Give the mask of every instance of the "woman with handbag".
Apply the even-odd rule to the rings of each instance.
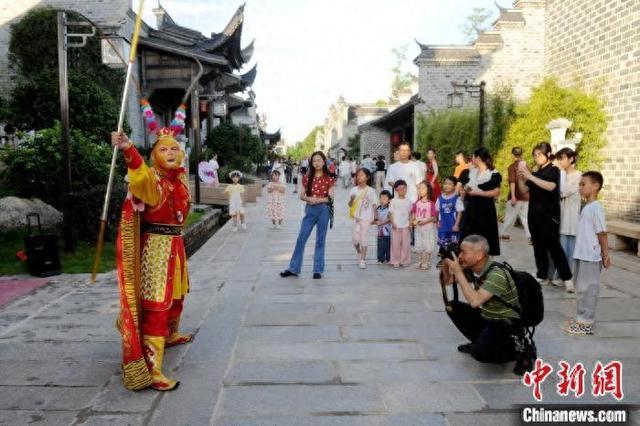
[[[330,218],[330,201],[333,197],[336,178],[329,170],[326,157],[322,151],[316,151],[311,155],[309,170],[303,178],[300,199],[306,203],[304,215],[294,251],[288,268],[280,273],[281,277],[298,276],[301,272],[305,246],[313,228],[316,227],[316,240],[313,264],[313,279],[320,279],[324,270],[325,246],[326,236]]]

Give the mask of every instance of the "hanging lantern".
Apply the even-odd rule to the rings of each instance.
[[[206,100],[201,100],[199,101],[200,111],[202,113],[207,113],[208,111],[208,106],[209,102]]]

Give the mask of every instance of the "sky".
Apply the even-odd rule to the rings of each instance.
[[[417,74],[418,70],[412,61],[420,52],[415,40],[425,44],[462,44],[466,42],[460,27],[475,7],[483,7],[498,15],[494,0],[246,0],[242,39],[243,48],[256,38],[254,56],[239,73],[244,73],[258,62],[258,74],[253,87],[258,111],[267,115],[267,130],[271,133],[281,128],[283,137],[289,146],[302,139],[315,127],[322,124],[330,106],[341,94],[349,103],[372,102],[389,97],[394,59],[390,49],[408,45],[406,69]],[[160,0],[162,5],[178,24],[201,31],[205,35],[222,30],[243,0]],[[157,0],[145,0],[143,17],[146,23],[155,27],[155,18],[151,10],[157,6]],[[510,6],[511,0],[501,0],[501,6]],[[132,0],[134,11],[138,8],[139,0]]]

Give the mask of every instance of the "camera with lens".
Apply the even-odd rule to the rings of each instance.
[[[447,242],[440,247],[438,254],[441,259],[448,259],[453,260],[453,253],[457,257],[460,253],[461,249],[459,243],[455,242]]]

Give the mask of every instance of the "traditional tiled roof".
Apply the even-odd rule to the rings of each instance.
[[[210,38],[195,30],[177,24],[161,6],[156,9],[161,17],[158,29],[149,29],[147,37],[141,37],[140,42],[143,45],[176,54],[187,56],[194,56],[207,63],[221,65],[228,65],[230,69],[240,69],[242,65],[250,60],[254,47],[253,40],[245,49],[241,49],[241,36],[245,5],[243,4],[236,11],[222,32],[218,33],[212,33]]]
[[[252,86],[256,78],[257,74],[257,62],[251,69],[244,74],[240,75],[241,79],[246,86]]]
[[[479,33],[475,41],[475,44],[503,44],[503,39],[499,32],[495,31],[487,30],[489,31],[484,31]]]
[[[525,20],[521,10],[505,8],[501,6],[496,2],[494,3],[499,10],[500,14],[496,20],[494,21],[493,26],[505,23],[508,24],[514,24],[525,23]]]
[[[250,61],[252,56],[254,52],[254,47],[255,39],[254,39],[243,49],[242,49],[241,53],[244,63],[248,63]]]
[[[383,116],[359,126],[359,130],[363,130],[372,127],[379,127],[384,128],[393,123],[407,119],[413,115],[415,105],[423,102],[421,98],[417,95],[412,96],[410,100],[384,115]]]
[[[207,64],[229,66],[228,60],[223,56],[202,52],[194,51],[172,42],[166,40],[150,37],[140,37],[139,42],[140,45],[152,48],[170,53],[181,56],[196,57],[202,62]]]
[[[446,62],[479,62],[480,56],[473,46],[449,46],[427,45],[422,44],[416,41],[421,49],[421,54],[414,60],[415,64],[419,61]]]
[[[504,45],[503,39],[499,32],[494,30],[487,30],[479,33],[474,43],[474,46],[480,48],[486,48],[495,49],[500,48]]]
[[[278,129],[276,132],[272,133],[268,133],[260,128],[260,132],[259,130],[261,140],[265,141],[269,141],[271,144],[275,144],[281,140],[281,129]]]

